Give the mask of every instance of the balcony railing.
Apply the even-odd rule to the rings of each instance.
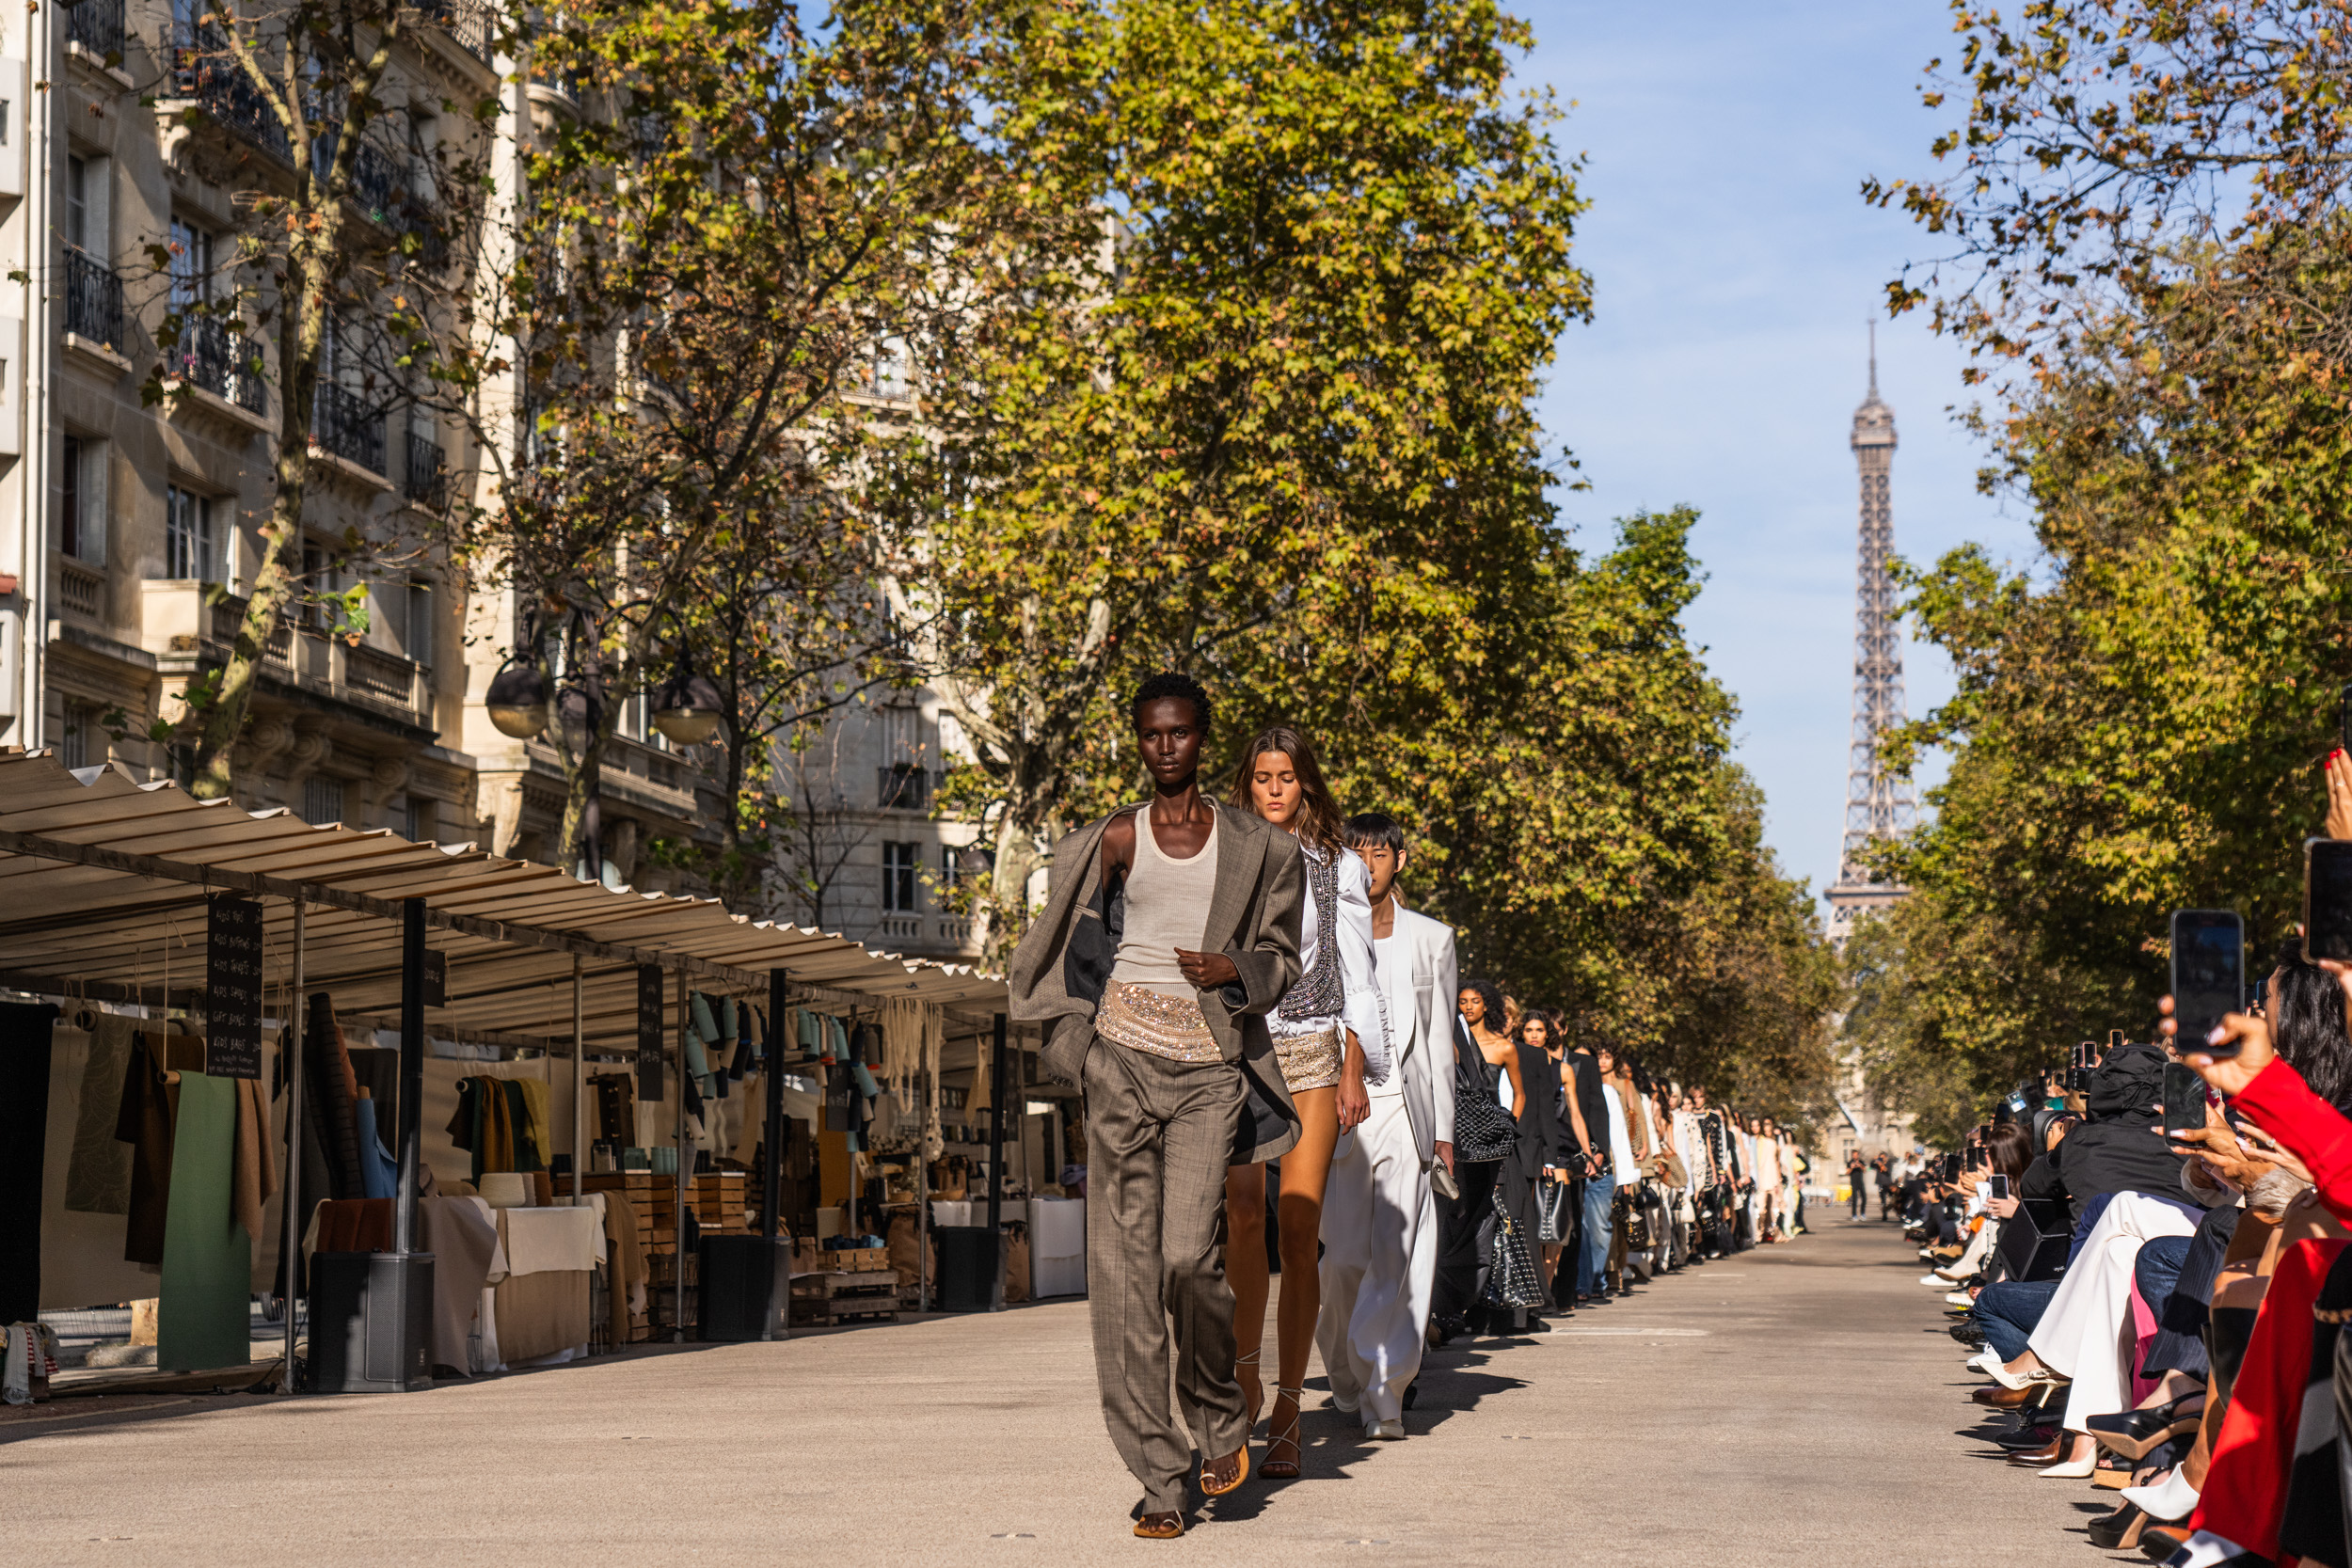
[[[911,765],[894,765],[878,768],[878,795],[880,809],[916,811],[929,809],[930,776],[929,770]]]
[[[369,409],[358,393],[324,381],[317,386],[310,438],[313,446],[380,476],[387,474],[382,415]]]
[[[173,23],[167,39],[175,94],[194,99],[206,114],[290,166],[292,162],[291,149],[283,125],[229,50],[228,40],[215,28],[180,20]]]
[[[494,27],[492,8],[482,0],[422,0],[420,9],[426,18],[439,26],[463,48],[485,63],[490,60]]]
[[[124,353],[123,286],[119,276],[74,246],[65,250],[66,293],[66,330],[71,333]]]
[[[443,449],[429,438],[412,430],[407,433],[404,491],[408,499],[430,510],[439,511],[447,502],[447,480]]]
[[[393,159],[373,146],[362,140],[354,158],[347,193],[350,199],[373,221],[389,228],[401,225],[405,190],[405,174]],[[325,133],[313,139],[312,156],[314,175],[322,179],[336,156],[340,137],[334,133]]]
[[[257,415],[267,412],[266,388],[262,372],[263,350],[261,342],[231,332],[228,325],[217,318],[202,317],[187,322],[167,358],[172,371],[195,386]]]
[[[79,0],[65,9],[68,42],[78,44],[109,64],[121,60],[125,35],[125,0]]]

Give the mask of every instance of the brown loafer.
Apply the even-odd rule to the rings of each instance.
[[[2013,1409],[2024,1405],[2037,1399],[2039,1390],[2033,1386],[2019,1389],[2008,1389],[1995,1385],[1973,1389],[1970,1396],[1975,1403],[1995,1409]]]
[[[2067,1451],[2071,1447],[2071,1433],[2062,1432],[2042,1449],[2010,1453],[2007,1463],[2013,1465],[2038,1468],[2057,1464],[2067,1457]]]
[[[1235,1491],[1248,1477],[1250,1467],[1247,1442],[1235,1454],[1228,1457],[1235,1462],[1235,1468],[1231,1480],[1221,1484],[1216,1483],[1212,1470],[1225,1461],[1206,1462],[1201,1465],[1200,1483],[1203,1494],[1211,1497],[1222,1497]]]
[[[1138,1538],[1160,1540],[1176,1539],[1186,1531],[1182,1514],[1176,1512],[1146,1513],[1136,1521],[1133,1532]]]
[[[2148,1524],[2143,1529],[2137,1544],[2141,1554],[2153,1562],[2162,1563],[2185,1544],[2190,1533],[2185,1525]]]

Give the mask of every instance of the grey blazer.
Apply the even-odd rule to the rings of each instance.
[[[1305,883],[1297,842],[1249,813],[1219,807],[1217,870],[1201,950],[1223,953],[1235,963],[1239,983],[1199,993],[1203,1015],[1228,1063],[1239,1064],[1248,1084],[1232,1163],[1250,1164],[1277,1157],[1296,1144],[1299,1126],[1263,1019],[1301,973],[1299,940]],[[1065,836],[1054,849],[1047,900],[1020,942],[1009,969],[1009,1009],[1014,1019],[1044,1025],[1041,1069],[1063,1083],[1080,1086],[1087,1054],[1096,1039],[1091,1023],[1108,980],[1123,924],[1123,879],[1104,887],[1100,861],[1103,836],[1114,814]]]
[[[1431,917],[1401,908],[1395,911],[1392,937],[1408,959],[1416,1010],[1409,1019],[1390,1018],[1390,1027],[1408,1117],[1420,1160],[1425,1168],[1435,1160],[1434,1143],[1453,1141],[1454,1114],[1453,1034],[1451,1027],[1457,987],[1457,965],[1454,929]]]

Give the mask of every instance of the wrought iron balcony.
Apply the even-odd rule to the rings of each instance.
[[[111,64],[122,58],[125,36],[125,0],[78,0],[65,8],[67,39]]]
[[[317,384],[310,437],[313,446],[380,476],[387,474],[383,419],[379,413],[370,409],[357,393],[328,382]]]
[[[491,59],[494,16],[491,7],[483,0],[423,0],[419,8],[425,18],[439,26],[463,48],[485,63]]]
[[[181,19],[173,22],[167,37],[174,94],[194,100],[207,115],[286,164],[292,165],[291,146],[282,123],[229,50],[228,39],[217,29]]]
[[[262,373],[263,349],[262,342],[232,332],[228,324],[216,318],[202,316],[183,325],[177,343],[167,356],[168,369],[190,383],[257,415],[267,412],[266,388]]]
[[[388,228],[401,226],[405,192],[405,173],[390,156],[362,140],[354,158],[347,193],[349,199],[373,221]],[[330,132],[317,135],[312,144],[313,177],[322,178],[334,162],[339,143],[339,135]]]
[[[430,510],[440,510],[447,502],[447,479],[443,448],[428,437],[411,429],[406,436],[406,461],[404,490],[408,499]]]
[[[930,772],[919,766],[901,764],[878,768],[878,792],[880,810],[921,811],[929,808],[930,798]]]
[[[76,247],[68,246],[65,251],[66,294],[66,328],[69,333],[104,344],[119,353],[126,352],[122,282],[118,273],[97,261]]]

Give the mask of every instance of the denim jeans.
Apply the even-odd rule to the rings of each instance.
[[[1984,1287],[1978,1295],[1971,1314],[1985,1331],[1987,1344],[2005,1363],[2024,1354],[2030,1338],[2058,1289],[2060,1280],[2042,1281],[2000,1281]]]
[[[1582,1245],[1576,1259],[1576,1283],[1579,1295],[1597,1294],[1601,1287],[1606,1259],[1613,1237],[1613,1203],[1614,1184],[1609,1177],[1601,1177],[1584,1181]]]

